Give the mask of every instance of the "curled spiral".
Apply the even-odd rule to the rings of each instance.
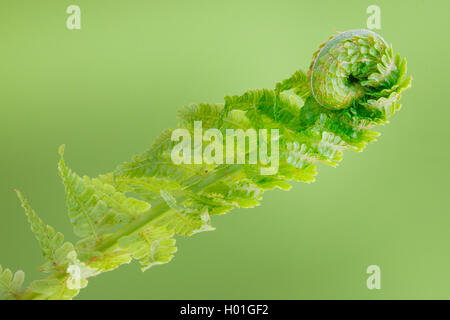
[[[320,46],[314,54],[308,73],[311,93],[319,105],[332,110],[344,109],[356,104],[376,108],[381,111],[390,112],[389,108],[399,99],[400,92],[410,86],[411,78],[405,79],[406,73],[406,61],[397,55],[394,57],[392,49],[382,37],[376,33],[369,30],[362,29],[343,32],[330,38]]]

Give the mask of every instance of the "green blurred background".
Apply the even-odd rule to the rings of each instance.
[[[315,298],[335,299],[450,298],[450,148],[449,103],[445,97],[449,92],[449,1],[234,1],[172,1],[2,0],[0,6],[0,264],[11,269],[24,269],[28,281],[40,277],[37,268],[42,262],[41,253],[12,189],[20,189],[45,221],[64,233],[69,240],[75,240],[65,209],[64,191],[56,170],[58,145],[66,143],[66,161],[78,173],[92,176],[112,170],[115,166],[147,148],[162,129],[176,125],[177,107],[194,102],[221,102],[225,95],[238,94],[250,88],[270,87],[299,68],[308,68],[312,54],[321,42],[337,31],[366,27],[366,8],[373,3],[381,7],[381,33],[408,62],[409,71],[414,77],[413,88],[403,96],[403,108],[382,131],[379,141],[362,153],[346,152],[342,165],[337,168],[321,166],[316,183],[309,185],[297,183],[290,192],[274,191],[266,194],[262,206],[249,210],[241,209],[212,220],[217,230],[178,241],[179,250],[172,262],[142,273],[135,262],[93,279],[78,297],[85,299],[286,299]],[[69,31],[66,27],[66,9],[71,3],[81,6],[82,30]],[[381,290],[367,290],[366,285],[366,267],[373,264],[381,266]]]

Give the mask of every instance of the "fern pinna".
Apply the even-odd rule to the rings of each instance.
[[[258,205],[264,191],[276,188],[287,190],[291,187],[289,181],[313,182],[316,174],[316,164],[320,162],[335,166],[341,161],[344,150],[362,151],[367,144],[375,140],[379,133],[371,130],[375,125],[384,124],[400,107],[399,101],[401,92],[410,86],[411,78],[406,76],[406,61],[393,53],[392,48],[376,33],[366,30],[353,30],[335,35],[322,44],[314,54],[308,73],[297,71],[289,78],[276,84],[274,89],[249,90],[240,96],[228,96],[221,104],[195,104],[181,109],[179,126],[194,134],[199,123],[206,129],[214,129],[223,134],[230,129],[245,131],[251,129],[266,133],[266,139],[259,140],[257,147],[270,150],[275,143],[279,149],[279,157],[261,158],[252,163],[228,161],[224,164],[217,162],[173,162],[172,154],[177,142],[172,138],[176,129],[168,129],[161,134],[150,149],[118,167],[115,171],[92,178],[79,176],[68,167],[63,157],[64,147],[60,148],[59,174],[65,187],[69,217],[79,241],[75,244],[64,241],[64,237],[42,221],[21,194],[17,193],[47,262],[39,270],[50,274],[46,279],[33,281],[26,289],[21,289],[25,273],[0,269],[0,299],[72,299],[88,282],[88,278],[116,268],[134,259],[138,260],[144,270],[156,265],[169,262],[176,251],[175,236],[189,236],[198,232],[214,230],[210,223],[211,216],[223,214],[237,207],[249,208]],[[244,152],[244,157],[249,157],[251,150],[232,149],[238,154]],[[199,145],[187,145],[194,154],[199,151]],[[277,161],[276,171],[265,172],[274,165]]]

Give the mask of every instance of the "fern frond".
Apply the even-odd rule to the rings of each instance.
[[[23,271],[19,270],[14,273],[9,269],[3,269],[0,264],[0,300],[16,300],[21,294],[21,288],[24,281],[25,275]]]
[[[302,70],[298,70],[289,78],[282,81],[276,84],[275,89],[278,92],[293,90],[295,94],[305,100],[311,93],[309,82],[309,78],[307,74]]]
[[[135,217],[144,213],[150,209],[150,204],[131,197],[125,197],[123,193],[117,192],[113,186],[105,183],[98,179],[91,179],[88,177],[80,177],[68,168],[65,163],[63,158],[64,146],[60,150],[61,159],[59,163],[59,173],[65,186],[69,216],[74,228],[75,234],[84,239],[92,239],[96,242],[100,240],[105,234],[110,233],[128,223]]]
[[[27,200],[22,195],[19,191],[16,191],[17,195],[28,218],[32,230],[42,249],[43,256],[47,261],[40,269],[40,271],[48,273],[55,271],[65,271],[70,261],[67,258],[70,252],[74,250],[72,243],[68,242],[64,242],[64,237],[60,232],[56,232],[51,226],[45,225],[42,220],[31,207]]]
[[[143,270],[170,261],[176,251],[175,238],[212,230],[211,216],[225,213],[235,208],[250,208],[259,205],[265,192],[275,188],[290,190],[292,181],[313,182],[320,162],[336,167],[342,159],[345,150],[361,151],[380,134],[371,128],[388,123],[389,118],[400,108],[399,100],[403,91],[411,86],[411,77],[406,76],[406,61],[393,53],[392,49],[380,36],[369,30],[353,30],[333,36],[318,48],[307,73],[300,70],[287,79],[277,83],[273,89],[248,90],[245,94],[225,97],[224,103],[210,104],[195,104],[182,108],[179,114],[178,128],[166,130],[158,137],[150,149],[136,156],[113,171],[95,178],[81,177],[68,168],[63,159],[63,146],[60,150],[59,172],[65,187],[69,217],[80,240],[75,247],[64,241],[62,235],[45,225],[18,192],[33,231],[41,245],[45,258],[50,261],[43,270],[53,272],[47,279],[35,281],[22,293],[18,288],[23,275],[16,272],[17,280],[9,270],[0,271],[0,297],[28,299],[71,299],[87,284],[89,278],[114,269],[135,259],[139,261]],[[232,145],[214,151],[217,157],[232,160],[223,162],[173,161],[171,155],[178,143],[173,137],[179,128],[196,137],[199,123],[205,129],[223,135],[232,129],[241,137],[231,136]],[[185,148],[193,154],[203,155],[203,142],[209,140],[201,136]],[[259,156],[250,163],[235,162],[226,152],[245,160],[255,153],[259,149]],[[260,133],[256,145],[246,140],[254,132]],[[244,142],[234,145],[235,138]]]
[[[74,297],[79,294],[79,289],[69,289],[67,286],[67,281],[68,277],[65,277],[61,280],[57,279],[53,279],[37,280],[32,282],[25,293],[22,299],[45,300],[70,300]]]
[[[175,246],[176,241],[173,237],[174,233],[171,232],[162,227],[153,227],[149,228],[146,228],[139,232],[139,233],[124,237],[119,240],[119,247],[130,252],[133,258],[138,260],[142,266],[142,271],[145,271],[153,266],[170,262],[172,259],[174,254],[177,250]]]

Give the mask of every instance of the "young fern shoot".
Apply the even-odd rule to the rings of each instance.
[[[44,223],[21,194],[17,193],[46,260],[40,271],[50,274],[46,279],[33,281],[26,289],[20,289],[25,275],[19,270],[14,276],[10,270],[0,268],[0,299],[72,299],[87,285],[89,278],[113,269],[137,259],[144,270],[156,265],[169,262],[176,251],[175,236],[188,236],[213,229],[210,223],[211,216],[223,214],[234,208],[249,208],[259,205],[263,192],[276,188],[287,190],[291,187],[289,181],[313,182],[318,161],[335,166],[341,161],[344,150],[362,151],[369,142],[375,141],[379,134],[371,128],[385,123],[400,107],[399,101],[401,93],[411,85],[411,77],[406,77],[406,60],[397,55],[381,36],[369,30],[353,30],[334,35],[321,45],[314,55],[308,73],[298,70],[291,77],[276,84],[274,89],[249,90],[240,96],[227,96],[222,104],[196,104],[180,109],[178,128],[165,130],[156,140],[150,149],[118,167],[112,172],[93,178],[79,176],[68,167],[63,157],[64,147],[60,148],[59,174],[65,187],[69,217],[79,241],[75,244],[64,241],[63,235]],[[193,136],[198,135],[199,125],[213,135],[201,138],[215,145],[210,155],[214,160],[197,161],[206,149],[197,143],[177,142],[182,138],[177,130],[182,129]],[[259,157],[252,158],[252,147],[246,148],[245,137],[251,137],[252,130],[259,133],[259,139],[253,148],[260,151]],[[243,137],[243,144],[228,148],[229,134],[232,129]],[[224,153],[221,138],[227,134],[227,147]],[[174,157],[181,149],[184,155],[174,162]],[[248,158],[254,161],[235,161],[234,155],[244,160]],[[194,160],[187,156],[185,151],[192,152]],[[271,156],[262,157],[270,150]]]

